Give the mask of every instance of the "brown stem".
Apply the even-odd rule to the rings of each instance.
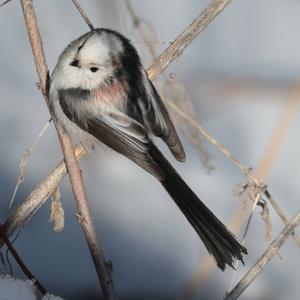
[[[47,194],[51,194],[52,184],[48,188],[48,182],[55,182],[56,185],[61,181],[66,174],[63,167],[62,167],[55,170],[37,186],[21,205],[9,215],[7,230],[11,229],[8,235],[13,233],[20,226],[24,225],[47,199]],[[198,130],[212,143],[222,151],[224,155],[228,158],[252,181],[257,184],[264,184],[249,171],[249,168],[241,164],[233,155],[230,151],[223,146],[219,147],[218,142],[211,136],[194,120],[187,119],[188,122]],[[280,208],[273,198],[268,197],[266,189],[265,194],[276,211],[286,225],[288,221]],[[149,77],[153,80],[164,70],[162,64],[160,69],[155,70],[158,66],[154,63],[148,70]],[[166,49],[162,55],[171,51],[170,49],[174,47],[174,44],[179,45],[176,40],[170,47]],[[189,118],[175,106],[172,104],[173,108],[185,118]],[[166,63],[169,64],[177,57],[168,56],[169,61]],[[293,236],[299,245],[299,237],[293,232]],[[85,151],[81,149],[84,152],[79,156],[81,157],[85,155]],[[0,240],[0,248],[4,242]],[[188,30],[185,30],[186,34],[188,34]],[[177,52],[179,56],[181,53]],[[211,6],[215,1],[210,4]],[[158,60],[160,60],[160,56]]]
[[[205,28],[211,20],[212,15],[214,18],[219,12],[220,5],[224,8],[230,1],[213,1],[195,21],[183,32],[165,52],[159,57],[158,61],[164,61],[164,64],[157,64],[157,62],[148,69],[150,79],[154,80],[177,56],[181,55],[183,50],[179,51],[179,49],[184,49],[192,40],[188,38],[191,29],[199,33]],[[204,134],[212,143],[213,143],[230,159],[248,176],[248,178],[257,184],[261,184],[260,180],[250,173],[247,167],[243,166],[225,147],[219,147],[213,138]],[[27,203],[29,208],[35,207],[36,211],[39,205],[43,204],[33,195],[29,197],[24,204],[24,211],[17,216],[22,217],[22,222],[24,222],[30,218],[34,212],[31,214],[26,213],[33,210],[27,210]],[[286,225],[288,224],[288,220],[280,209],[278,205],[272,197],[271,198],[268,190],[265,190],[265,194]],[[55,177],[49,176],[49,181],[53,178],[57,179],[57,184],[62,179],[65,174],[62,167]],[[47,180],[42,183],[43,189],[47,189]],[[198,127],[200,125],[193,122],[190,122],[192,126]],[[297,234],[293,233],[294,238],[299,241]],[[215,12],[209,11],[213,6],[216,10]],[[45,192],[41,193],[41,197],[46,197]],[[181,43],[180,41],[187,41],[186,45]],[[171,53],[177,53],[174,57]],[[13,220],[15,216],[11,216],[11,220]],[[21,227],[24,223],[18,223]],[[201,27],[196,28],[195,24]],[[193,35],[193,39],[197,36]],[[34,199],[34,202],[29,202]],[[12,232],[14,230],[12,225]],[[14,222],[10,223],[14,225]],[[204,27],[202,27],[204,23]]]
[[[42,180],[20,204],[20,205],[11,212],[3,225],[3,228],[7,236],[11,236],[15,232],[23,227],[31,218],[46,201],[55,188],[58,186],[67,173],[66,165],[63,159],[48,175],[47,177]],[[76,147],[75,152],[76,158],[79,160],[86,152],[83,147],[80,145]],[[4,241],[0,236],[0,249],[3,245]]]
[[[12,0],[7,0],[3,2],[0,4],[0,7],[4,6],[6,4]]]
[[[47,294],[48,293],[46,289],[39,281],[31,272],[25,264],[20,257],[12,244],[8,238],[5,232],[1,223],[0,224],[0,234],[2,238],[7,246],[7,247],[11,253],[22,270],[27,277],[34,282],[34,283],[43,295]]]
[[[72,1],[76,7],[80,14],[87,24],[92,32],[95,29],[87,15],[86,15],[84,11],[81,7],[78,1],[76,0],[72,0]]]
[[[34,214],[39,208],[46,200],[48,196],[59,183],[63,178],[66,174],[66,168],[64,162],[60,162],[62,163],[54,169],[32,192],[21,204],[21,205],[12,212],[5,223],[5,227],[8,236],[16,230],[24,225]],[[161,69],[157,69],[157,65],[153,63],[148,70],[148,73],[151,80],[153,80],[165,69],[161,65]],[[83,157],[86,153],[84,149],[80,145],[76,148],[78,151],[78,155],[77,159]],[[174,45],[180,45],[176,40],[171,47],[167,48],[162,55],[166,55],[164,53],[168,53],[172,47],[174,52]],[[227,150],[223,153],[231,159],[232,154]],[[177,57],[169,56],[168,57],[169,60],[168,65]],[[238,166],[242,171],[249,170],[246,167],[238,165]],[[190,121],[190,125],[197,127],[196,122],[194,121]],[[189,34],[189,30],[184,30],[185,34]],[[0,249],[3,243],[0,238]],[[41,70],[47,74],[47,67],[46,70]],[[203,16],[201,13],[199,17]],[[234,159],[231,160],[236,163]],[[201,21],[205,23],[205,20]],[[47,97],[46,99],[47,103],[48,103]],[[207,18],[211,16],[210,14]],[[191,28],[191,25],[188,26]],[[218,14],[214,14],[215,16]],[[180,36],[182,37],[182,33]],[[182,53],[178,53],[178,55]],[[212,141],[211,139],[208,140]]]
[[[278,252],[281,247],[286,240],[292,233],[299,224],[300,222],[300,209],[291,220],[288,225],[284,228],[273,242],[269,246],[265,252],[257,261],[251,268],[248,272],[235,287],[230,293],[226,295],[225,300],[237,299],[247,288],[250,285],[269,262]]]
[[[220,12],[232,1],[230,0],[213,0],[201,13],[176,39],[171,46],[166,49],[154,63],[148,71],[149,77],[152,80],[157,77],[160,73],[168,67],[170,63],[180,56],[188,45],[201,33]]]
[[[106,262],[97,237],[95,229],[93,224],[82,177],[74,152],[73,146],[71,141],[63,129],[57,121],[56,118],[51,109],[48,96],[48,84],[49,76],[43,48],[42,41],[40,36],[32,0],[20,0],[29,37],[32,49],[37,72],[40,82],[40,88],[48,107],[56,128],[65,160],[75,199],[81,226],[88,244],[89,248],[103,292],[105,299],[115,299],[115,295],[112,282],[111,274],[106,267]]]

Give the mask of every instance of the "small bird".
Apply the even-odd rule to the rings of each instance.
[[[73,140],[80,141],[87,149],[93,149],[99,145],[104,144],[120,154],[124,155],[159,180],[187,219],[201,238],[209,253],[214,257],[219,268],[224,270],[227,265],[233,267],[234,258],[243,261],[242,254],[247,254],[246,250],[229,230],[225,226],[204,204],[188,186],[155,145],[153,141],[153,136],[159,137],[164,141],[175,158],[179,161],[185,161],[185,153],[183,147],[167,110],[155,87],[149,79],[136,50],[127,38],[114,30],[100,28],[91,31],[83,35],[69,44],[60,56],[51,77],[49,95],[51,105],[58,121],[63,127]]]

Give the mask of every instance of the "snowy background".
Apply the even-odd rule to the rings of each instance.
[[[204,127],[226,146],[247,166],[257,167],[292,88],[300,80],[300,41],[299,37],[300,19],[300,2],[295,0],[235,0],[222,13],[164,74],[175,73],[177,79],[184,84],[194,103],[196,113]],[[113,261],[115,285],[119,299],[175,299],[180,296],[207,252],[195,233],[158,182],[125,158],[104,153],[86,158],[81,163],[95,223],[106,257]],[[31,144],[49,118],[49,114],[41,95],[35,86],[37,78],[19,1],[14,1],[0,9],[0,137],[0,188],[1,192],[0,217],[3,223],[8,213],[8,206],[17,177],[19,157]],[[61,185],[62,199],[65,210],[65,227],[62,233],[54,233],[49,222],[49,202],[45,205],[22,231],[14,245],[31,270],[50,292],[66,299],[98,299],[99,287],[91,259],[82,233],[75,217],[75,206],[67,177]],[[215,170],[210,173],[204,168],[195,150],[185,141],[187,160],[185,164],[177,163],[165,152],[188,183],[225,223],[240,203],[233,195],[234,186],[245,178],[218,150],[209,144],[205,145]],[[49,68],[52,70],[60,53],[69,42],[89,30],[69,0],[34,1]],[[280,251],[282,261],[276,256],[240,299],[295,300],[300,293],[299,279],[300,273],[299,249],[290,238]],[[289,218],[299,209],[300,148],[299,137],[300,116],[297,112],[267,182],[270,190]],[[139,1],[131,1],[137,13],[151,23],[156,31],[158,41],[153,41],[159,53],[190,23],[209,2],[192,0]],[[139,38],[135,33],[122,0],[82,1],[95,26],[113,28],[130,37],[139,50],[146,67],[151,63]],[[55,131],[51,125],[30,158],[26,171],[26,181],[18,192],[16,206],[62,157]],[[258,208],[251,225],[246,244],[249,252],[245,267],[240,266],[238,276],[243,275],[267,247]],[[221,272],[215,268],[195,294],[202,299],[221,299],[229,284],[231,271]],[[271,211],[274,236],[283,228],[281,220]],[[10,258],[15,277],[24,279],[24,275]]]

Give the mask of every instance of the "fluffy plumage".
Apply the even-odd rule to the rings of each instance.
[[[82,36],[70,44],[62,53],[51,77],[50,90],[50,100],[59,121],[71,137],[79,139],[83,144],[93,148],[97,144],[102,143],[130,159],[155,177],[160,181],[201,238],[209,252],[214,256],[219,267],[224,270],[226,264],[232,266],[234,258],[242,260],[242,254],[247,251],[216,217],[198,198],[182,179],[153,143],[151,139],[152,134],[159,137],[165,142],[176,159],[180,161],[185,161],[185,153],[176,131],[168,113],[160,97],[141,64],[139,57],[135,49],[127,39],[115,31],[104,29],[97,29]]]

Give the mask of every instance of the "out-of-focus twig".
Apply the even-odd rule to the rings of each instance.
[[[131,4],[130,0],[125,0],[125,4],[128,12],[131,18],[132,18],[133,24],[135,28],[143,39],[143,41],[145,44],[153,60],[155,60],[157,57],[154,46],[153,45],[150,40],[146,38],[147,35],[143,28],[142,23],[145,23],[149,29],[152,33],[153,36],[155,36],[155,33],[153,28],[149,22],[146,22],[146,20],[141,18],[136,14],[134,9],[132,5]]]
[[[47,177],[40,182],[31,192],[25,200],[15,209],[11,212],[3,225],[3,229],[8,237],[23,227],[46,201],[49,197],[53,191],[58,185],[67,173],[65,162],[61,161],[50,173]],[[78,159],[82,158],[85,154],[85,149],[80,145],[76,147],[75,152],[76,158]],[[0,249],[4,243],[3,239],[0,238]]]
[[[276,255],[283,244],[286,240],[300,223],[300,209],[290,221],[288,225],[284,228],[273,242],[269,246],[263,255],[259,259],[251,268],[248,272],[235,287],[230,293],[226,295],[225,300],[237,299],[255,279],[258,275],[265,267],[272,258]]]
[[[48,127],[51,121],[51,118],[45,125],[41,131],[38,135],[31,147],[28,149],[26,149],[22,156],[21,156],[19,164],[19,174],[17,180],[17,181],[13,194],[12,198],[9,205],[9,208],[11,208],[15,199],[19,186],[24,182],[25,178],[25,167],[28,159],[34,149],[38,143],[39,140],[44,133]]]
[[[179,300],[190,300],[195,298],[195,294],[201,287],[208,278],[212,271],[216,269],[215,263],[214,262],[210,255],[206,255],[200,262],[193,275],[188,280],[182,292],[176,299]],[[241,220],[244,220],[247,216],[247,211],[243,207],[239,207],[232,215],[229,220],[226,224],[226,226],[233,234],[237,234],[240,228],[241,224]]]
[[[232,1],[230,0],[213,0],[201,13],[174,41],[171,46],[166,49],[154,63],[148,71],[149,77],[152,80],[160,74],[170,63],[181,55],[186,47],[200,34],[219,13]]]
[[[270,172],[271,168],[276,160],[279,154],[280,149],[282,148],[283,142],[286,137],[289,128],[299,107],[300,103],[300,84],[297,82],[294,86],[289,96],[285,102],[283,110],[279,120],[271,135],[270,140],[267,146],[263,156],[260,161],[259,166],[256,172],[256,176],[265,180]],[[266,188],[264,194],[268,201],[274,208],[278,215],[286,226],[288,225],[288,220],[282,210],[268,190]],[[292,232],[292,236],[295,241],[300,248],[300,239],[298,235],[294,232]]]
[[[196,128],[208,141],[214,145],[229,159],[247,176],[249,180],[250,180],[256,185],[258,189],[262,189],[264,194],[271,204],[284,223],[286,226],[288,221],[288,220],[285,216],[282,210],[277,203],[273,197],[272,197],[263,180],[256,176],[252,173],[250,168],[245,166],[222,144],[209,133],[197,122],[192,118],[188,116],[175,104],[168,98],[164,98],[164,101],[184,119],[192,126]],[[299,238],[296,233],[293,233],[293,237],[299,245]],[[277,146],[282,145],[279,142]],[[277,127],[281,129],[281,126]],[[268,159],[268,156],[265,157]],[[290,110],[287,111],[290,112]]]
[[[288,132],[295,115],[298,110],[300,102],[300,85],[298,82],[293,88],[290,94],[286,100],[285,100],[281,115],[275,127],[272,132],[271,136],[268,143],[263,155],[258,165],[259,166],[256,172],[256,176],[263,179],[267,177],[278,156]]]
[[[4,1],[4,2],[0,4],[0,8],[1,7],[10,2],[12,0],[8,0]]]
[[[250,173],[249,169],[243,165],[222,145],[220,149],[224,155],[228,158],[243,172],[255,183],[259,184],[260,182],[254,175]],[[266,189],[265,195],[272,205],[286,225],[288,223],[288,219],[287,219],[275,200],[269,193]],[[176,105],[170,102],[174,109],[193,126],[199,130],[199,132],[203,133],[204,129],[196,122],[188,117],[176,107]],[[164,70],[163,68],[158,72],[153,70],[156,68],[156,64],[153,64],[148,70],[150,79],[153,80]],[[32,211],[34,214],[34,210],[31,210],[27,213],[25,208],[23,211],[24,215],[23,222],[32,216]],[[216,146],[218,146],[217,141],[213,137],[210,139],[210,135],[204,133],[203,135],[211,142]],[[37,204],[36,210],[42,205],[43,199],[37,199],[41,201],[32,202],[33,207]],[[57,175],[61,178],[57,181],[57,185],[64,176],[63,171],[59,171]],[[169,56],[169,62],[166,64],[170,64],[175,58],[173,56]],[[11,221],[16,214],[12,214]],[[47,181],[45,178],[45,186],[47,185]],[[168,50],[171,46],[164,52],[165,54]],[[46,197],[42,194],[41,195],[42,197]],[[81,154],[85,156],[85,153]],[[31,207],[31,205],[28,206]]]
[[[242,245],[244,245],[246,241],[246,237],[249,229],[250,227],[250,223],[252,219],[256,206],[260,199],[263,191],[261,190],[257,191],[253,191],[255,192],[255,199],[253,202],[251,210],[249,214],[247,222],[243,233],[242,240]],[[229,289],[230,290],[233,285],[237,270],[239,262],[236,258],[233,265],[234,266],[230,282]]]
[[[207,172],[211,172],[214,168],[211,163],[211,159],[210,155],[205,147],[205,138],[202,134],[197,128],[193,126],[184,118],[174,110],[169,111],[177,129],[181,130],[182,133],[186,140],[194,149],[198,155],[202,164],[205,168]],[[175,78],[169,79],[165,83],[162,89],[161,95],[163,99],[168,99],[186,116],[188,116],[196,122],[200,123],[194,104],[187,90],[184,85]]]
[[[289,95],[284,104],[283,110],[281,115],[277,123],[275,128],[273,130],[269,141],[255,173],[256,177],[261,178],[264,182],[272,170],[271,169],[275,162],[283,145],[284,140],[287,136],[288,130],[300,105],[300,84],[297,82],[293,87]],[[287,226],[288,224],[288,220],[283,211],[270,193],[268,189],[265,189],[264,194],[268,201],[273,207],[283,222]],[[300,246],[300,239],[298,235],[294,232],[292,232],[292,236],[296,243]]]
[[[7,232],[8,235],[12,234],[14,231],[22,226],[27,222],[46,200],[55,187],[63,178],[66,174],[65,167],[64,163],[61,163],[54,171],[37,186],[21,205],[12,212],[6,222],[4,223],[8,225],[4,227],[10,232]],[[148,70],[150,79],[153,80],[164,70],[163,66],[161,70],[157,69],[156,64],[152,64]],[[80,157],[83,157],[86,153],[84,149],[80,146],[77,150],[81,153]],[[171,56],[170,55],[168,65],[177,57]],[[43,77],[39,80],[44,83],[40,85],[45,87],[46,83]],[[47,68],[43,71],[47,73]],[[156,67],[156,72],[152,71]],[[190,32],[186,32],[187,36]],[[0,241],[0,247],[1,245],[1,239]],[[47,187],[49,184],[50,188]],[[78,154],[77,160],[79,158]],[[214,14],[215,16],[218,14]]]
[[[222,144],[203,128],[200,124],[190,117],[185,114],[180,108],[169,99],[168,98],[164,98],[164,100],[170,108],[171,107],[177,113],[187,122],[192,126],[196,128],[207,140],[215,146],[229,159],[248,177],[252,180],[258,185],[262,185],[261,181],[256,178],[251,174],[250,169],[250,168],[243,165],[226,147]]]
[[[283,212],[283,211],[279,206],[273,197],[269,192],[267,189],[264,193],[264,194],[268,200],[272,205],[275,210],[285,225],[287,226],[289,225],[289,221]],[[292,236],[294,240],[300,248],[300,239],[296,232],[292,232]]]
[[[169,77],[164,73],[162,87],[159,91],[162,98],[166,98],[168,94],[171,94],[172,101],[184,114],[192,117],[197,122],[197,118],[194,107],[191,99],[188,95],[187,91],[183,85],[173,77],[170,81],[171,73]],[[190,125],[175,112],[175,113],[171,115],[172,119],[176,126],[176,128],[181,130],[184,136],[197,152],[201,161],[209,173],[213,168],[210,164],[209,155],[205,149],[203,143],[203,137],[199,131]],[[155,48],[151,40],[157,40],[157,35],[153,26],[145,19],[139,16],[132,5],[130,0],[125,0],[126,8],[132,20],[134,28],[138,33],[150,55],[154,62],[157,58]],[[143,25],[146,25],[148,31],[146,32]],[[150,34],[152,37],[148,38]]]
[[[282,210],[277,203],[273,197],[272,197],[263,180],[260,179],[253,174],[252,173],[249,168],[243,165],[228,149],[203,128],[200,124],[184,113],[169,99],[164,98],[165,102],[173,109],[183,118],[194,127],[208,140],[214,145],[229,159],[253,182],[259,189],[262,189],[264,194],[270,202],[279,216],[280,216],[284,223],[286,221],[288,222],[286,217],[282,218],[284,214]],[[297,243],[299,239],[296,234],[292,234],[294,238],[296,235]]]
[[[67,167],[76,204],[81,227],[84,233],[95,267],[102,290],[105,299],[115,300],[115,294],[110,270],[108,270],[104,255],[100,246],[92,220],[91,213],[89,207],[82,177],[75,155],[72,143],[68,136],[58,122],[51,108],[48,97],[48,93],[49,75],[46,62],[41,38],[39,32],[37,21],[33,5],[32,0],[20,0],[28,33],[32,49],[37,72],[40,82],[40,89],[44,97],[47,104],[56,128]]]
[[[4,229],[3,228],[1,223],[0,226],[0,235],[1,237],[4,241],[8,249],[13,256],[17,263],[20,267],[26,276],[31,280],[32,280],[37,287],[43,295],[47,294],[47,290],[45,288],[40,282],[31,272],[27,266],[25,264],[17,252],[7,236]]]
[[[282,139],[286,136],[287,130],[296,111],[297,106],[299,102],[300,87],[298,82],[285,102],[284,110],[278,122],[272,133],[272,137],[265,150],[262,159],[261,159],[254,176],[252,173],[246,173],[247,178],[251,180],[256,185],[260,182],[262,183],[261,187],[265,187],[263,183],[266,180],[271,171],[271,166],[275,161],[276,155],[272,154],[270,159],[269,153],[275,153],[278,155],[279,151],[283,144]],[[179,299],[191,299],[197,289],[198,289],[214,268],[214,264],[209,256],[206,256],[201,262],[198,268],[192,277],[188,282],[182,294]],[[228,223],[228,226],[233,233],[237,233],[243,221],[246,217],[246,210],[240,207],[231,217]],[[283,211],[270,193],[267,188],[262,191],[264,195],[275,210],[283,222],[285,226],[289,226],[289,221]],[[292,232],[293,239],[300,247],[300,239],[296,232]],[[280,135],[280,139],[276,138]]]

